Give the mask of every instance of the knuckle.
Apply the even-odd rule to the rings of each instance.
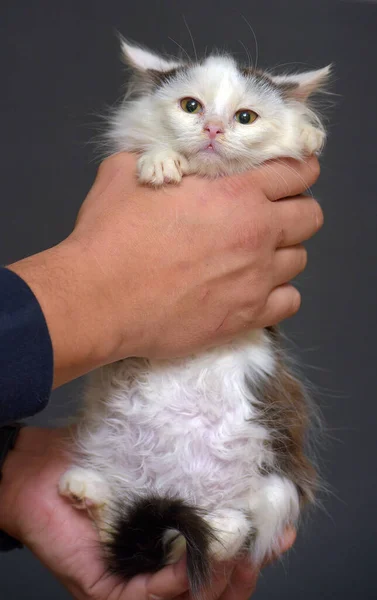
[[[234,200],[234,198],[244,197],[246,191],[248,196],[250,196],[250,182],[243,174],[236,176],[225,176],[221,178],[221,182],[217,183],[219,190],[226,198]]]
[[[257,221],[259,222],[254,222],[251,228],[249,228],[248,243],[249,247],[253,250],[260,250],[267,244],[271,237],[272,230],[272,226],[270,222],[266,219],[261,219]]]
[[[232,248],[235,250],[241,250],[249,252],[255,252],[254,256],[250,254],[250,261],[254,265],[259,262],[261,255],[259,253],[263,248],[267,246],[270,236],[270,231],[271,229],[269,225],[261,220],[257,222],[256,221],[252,222],[244,221],[238,223],[234,228]]]
[[[258,319],[265,309],[267,301],[268,293],[264,293],[264,290],[259,290],[258,294],[253,294],[249,299],[248,305],[246,309],[240,313],[241,322],[242,320],[245,325],[250,325]]]
[[[258,297],[254,299],[254,302],[252,308],[254,318],[260,315],[264,310],[265,309],[268,295],[267,292],[265,294],[261,293]]]
[[[253,247],[254,227],[249,225],[246,223],[241,223],[237,229],[235,237],[235,247],[238,249],[249,250]]]
[[[256,318],[256,314],[255,307],[253,306],[244,309],[238,313],[237,317],[236,326],[237,332],[240,332],[246,329],[249,329],[253,324]]]
[[[286,233],[284,229],[281,225],[279,225],[276,230],[276,247],[282,247],[286,245]]]

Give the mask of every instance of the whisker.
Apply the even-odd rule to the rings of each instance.
[[[257,39],[255,32],[250,23],[247,19],[242,13],[241,16],[251,31],[254,39],[255,45],[255,67],[253,68],[257,69],[259,56],[259,51]]]
[[[183,19],[184,22],[190,36],[194,52],[196,62],[198,62],[198,58],[193,36],[184,15],[182,15]]]
[[[175,40],[169,36],[168,35],[168,39],[174,43],[184,52],[187,57],[189,61],[190,62],[191,62],[191,58],[189,54],[182,45],[181,45]]]
[[[306,67],[311,68],[315,68],[308,63],[300,61],[290,61],[292,62],[280,63],[271,68],[271,70],[278,69],[282,67],[294,65],[303,65]]]
[[[252,61],[250,53],[248,49],[245,45],[242,40],[238,40],[238,41],[242,46],[247,56],[248,62],[248,67],[251,68],[252,66]]]

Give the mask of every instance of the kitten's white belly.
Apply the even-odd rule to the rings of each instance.
[[[105,368],[95,375],[87,397],[86,412],[79,441],[88,467],[101,471],[118,497],[129,499],[154,492],[163,496],[176,496],[208,509],[225,506],[243,507],[252,487],[257,486],[261,476],[259,467],[271,464],[273,459],[266,443],[268,432],[257,420],[258,404],[245,383],[245,374],[252,381],[273,371],[274,359],[268,338],[263,331],[256,331],[238,343],[207,352],[193,358],[170,361],[148,361],[130,359]]]

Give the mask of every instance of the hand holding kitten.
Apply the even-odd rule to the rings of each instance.
[[[41,304],[49,327],[54,350],[55,387],[102,365],[130,356],[169,357],[187,355],[201,348],[220,344],[246,328],[259,328],[276,323],[296,313],[300,304],[300,293],[287,283],[302,271],[306,263],[306,252],[299,244],[316,233],[322,224],[322,212],[315,199],[298,196],[314,183],[319,174],[318,160],[313,157],[301,163],[290,159],[269,163],[253,171],[212,181],[196,177],[185,177],[180,186],[157,190],[142,186],[136,180],[136,156],[122,153],[108,159],[101,165],[96,181],[81,209],[73,233],[60,245],[10,266],[30,285]],[[273,201],[288,197],[282,203]]]
[[[61,444],[65,430],[40,429],[29,427],[22,430],[14,450],[9,454],[4,467],[0,496],[1,511],[0,528],[15,536],[26,545],[69,591],[76,600],[150,600],[154,596],[166,600],[189,599],[187,576],[184,561],[167,567],[154,575],[135,577],[127,583],[109,575],[102,561],[95,529],[85,515],[75,511],[57,494],[57,481],[67,465],[67,458],[61,454]],[[219,566],[213,582],[214,586],[208,597],[212,600],[248,600],[259,575],[245,559]],[[293,543],[294,533],[288,531],[280,549],[283,553]]]

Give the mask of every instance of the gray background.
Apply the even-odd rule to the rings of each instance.
[[[79,207],[96,173],[91,140],[98,120],[94,115],[119,98],[123,77],[114,30],[150,46],[174,53],[176,47],[169,36],[191,51],[183,14],[189,23],[199,52],[207,46],[228,47],[236,52],[243,52],[239,39],[254,53],[254,40],[241,14],[246,16],[257,34],[261,67],[300,61],[300,67],[319,67],[334,61],[336,70],[333,89],[338,95],[331,113],[329,142],[323,159],[322,177],[314,192],[323,204],[327,225],[310,244],[309,267],[298,283],[304,298],[301,313],[285,325],[306,374],[312,382],[327,425],[327,440],[322,452],[323,471],[332,491],[323,501],[325,510],[314,513],[299,537],[298,543],[283,564],[267,569],[260,580],[256,599],[360,599],[377,598],[376,559],[376,525],[377,489],[375,480],[376,430],[376,214],[377,58],[376,54],[377,5],[367,2],[242,0],[185,0],[130,2],[110,0],[77,1],[3,0],[0,9],[0,129],[1,133],[0,234],[0,263],[7,263],[57,243],[69,232]],[[0,557],[0,597],[9,600],[33,598],[63,600],[69,596],[27,551]],[[78,381],[54,392],[49,408],[33,421],[46,426],[73,412],[79,389]]]

